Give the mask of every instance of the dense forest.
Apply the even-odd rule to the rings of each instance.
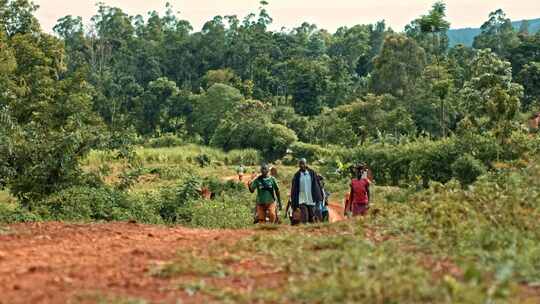
[[[226,150],[252,148],[259,150],[267,161],[279,160],[292,150],[293,155],[338,163],[360,159],[369,161],[380,183],[399,185],[421,179],[425,186],[432,180],[446,182],[455,177],[467,182],[493,167],[494,161],[514,161],[533,149],[526,120],[540,107],[540,33],[529,33],[526,26],[517,31],[501,9],[490,13],[472,47],[457,45],[450,48],[447,33],[450,26],[443,1],[435,3],[430,11],[414,20],[399,34],[383,22],[339,28],[334,34],[307,22],[289,31],[269,31],[272,20],[263,1],[258,12],[244,16],[215,16],[198,33],[168,5],[164,16],[152,11],[146,16],[130,16],[118,8],[100,4],[88,28],[80,17],[68,16],[60,19],[54,29],[55,35],[45,34],[33,14],[39,8],[27,0],[0,0],[0,183],[21,201],[33,201],[76,184],[95,182],[82,171],[79,161],[93,149],[112,149],[129,158],[129,145],[160,138],[214,146]]]

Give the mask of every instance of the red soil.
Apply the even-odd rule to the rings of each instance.
[[[149,275],[149,270],[153,265],[174,259],[178,249],[189,251],[198,248],[203,248],[213,242],[233,242],[253,233],[241,230],[222,230],[216,231],[141,225],[128,223],[88,224],[83,225],[55,223],[43,223],[39,224],[22,224],[10,226],[7,233],[0,234],[0,304],[35,303],[64,303],[74,301],[78,303],[93,302],[92,300],[79,300],[80,295],[94,292],[145,299],[154,302],[175,303],[177,299],[183,299],[187,297],[184,291],[169,288],[169,281]],[[196,300],[188,297],[187,302]]]

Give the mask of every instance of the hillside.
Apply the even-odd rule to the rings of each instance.
[[[464,28],[460,29],[453,29],[448,32],[449,41],[450,47],[458,44],[462,44],[468,46],[472,46],[474,39],[480,32],[480,28]],[[529,32],[534,33],[540,31],[540,18],[528,20],[529,24]],[[516,21],[512,23],[514,28],[518,31],[523,21]]]

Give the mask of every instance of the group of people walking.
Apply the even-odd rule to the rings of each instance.
[[[287,206],[286,212],[292,224],[324,222],[329,220],[329,210],[328,206],[330,193],[325,188],[325,179],[314,170],[309,167],[306,159],[300,159],[298,163],[298,171],[295,173],[291,183],[291,189]],[[270,169],[268,165],[262,165],[260,169],[260,175],[248,182],[249,189],[252,193],[257,192],[256,197],[256,217],[255,222],[260,223],[279,223],[279,211],[283,209],[280,190],[275,174],[271,174]],[[369,188],[371,182],[367,175],[367,167],[362,165],[354,167],[354,177],[351,182],[350,187],[350,193],[347,198],[345,206],[345,213],[352,216],[365,215],[369,207],[369,201],[370,197]],[[239,180],[243,178],[239,173]]]

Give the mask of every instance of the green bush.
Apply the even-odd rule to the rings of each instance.
[[[290,146],[290,150],[292,150],[293,157],[297,160],[301,158],[306,158],[310,162],[315,162],[329,157],[333,155],[333,153],[330,148],[324,148],[318,145],[311,144],[299,142],[296,142]]]
[[[485,174],[487,170],[483,163],[469,154],[466,154],[456,160],[452,165],[452,170],[454,177],[460,181],[462,185],[469,185],[475,182],[479,176]]]
[[[298,139],[295,132],[282,125],[262,121],[250,120],[238,121],[224,120],[219,126],[212,137],[211,144],[226,150],[250,148],[259,150],[264,158],[268,160],[275,160],[283,157],[286,153],[288,147]]]
[[[496,138],[490,134],[481,135],[475,134],[467,134],[460,137],[455,136],[435,141],[430,139],[420,138],[414,141],[397,144],[388,144],[378,143],[359,147],[349,150],[334,150],[333,155],[346,163],[364,162],[369,165],[378,184],[387,185],[417,184],[421,181],[423,186],[427,187],[430,181],[446,183],[456,176],[452,166],[461,156],[468,154],[478,160],[477,165],[481,165],[491,169],[493,162],[502,161],[506,162],[516,160],[528,153],[533,155],[537,150],[537,145],[534,140],[524,141],[522,137],[515,135],[511,140],[519,144],[509,144],[505,147],[500,147],[497,143]],[[330,152],[315,146],[303,146],[310,148],[302,153],[320,156]]]
[[[190,225],[197,227],[212,228],[220,229],[225,228],[229,228],[233,229],[240,228],[244,228],[252,225],[253,219],[252,209],[245,202],[243,203],[235,196],[230,196],[218,197],[216,200],[204,201],[200,201],[194,204],[192,208],[192,217]]]
[[[252,149],[246,149],[242,150],[232,150],[228,152],[225,160],[225,164],[230,165],[236,165],[240,164],[253,166],[261,163],[262,159],[261,154],[258,150]]]
[[[192,218],[192,203],[200,198],[200,190],[202,187],[202,180],[198,177],[194,176],[190,176],[185,182],[175,187],[169,188],[164,188],[161,192],[159,200],[158,213],[165,223],[189,223]]]
[[[96,188],[80,186],[69,188],[52,195],[46,199],[37,203],[34,209],[37,214],[44,219],[50,220],[71,221],[89,221],[93,220],[118,221],[135,220],[143,222],[155,222],[158,220],[153,209],[142,201],[130,199],[128,195],[124,192],[107,187],[102,187]]]
[[[182,139],[175,135],[171,134],[167,134],[162,136],[154,138],[151,138],[148,142],[147,146],[154,148],[171,147],[181,146],[185,143]]]
[[[28,210],[18,205],[11,205],[0,203],[0,223],[7,223],[7,224],[23,222],[34,222],[42,220],[37,214],[29,212]]]

